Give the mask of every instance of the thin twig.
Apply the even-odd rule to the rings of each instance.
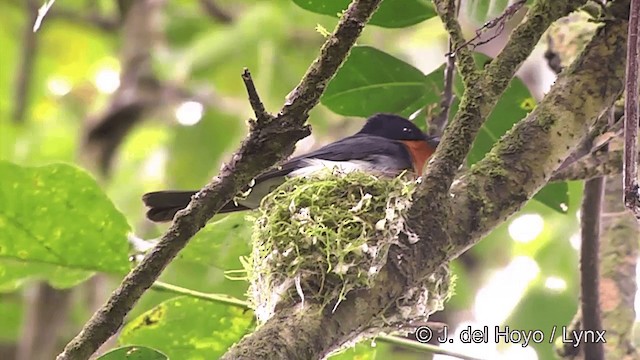
[[[153,290],[187,296],[207,301],[229,305],[241,308],[246,310],[250,309],[249,303],[243,300],[224,294],[220,294],[206,293],[173,285],[159,281],[156,281],[151,287]]]
[[[465,95],[461,100],[459,109],[447,128],[437,149],[425,171],[424,180],[421,184],[415,198],[414,205],[429,203],[430,210],[422,209],[426,212],[447,213],[444,209],[450,199],[448,192],[456,174],[468,153],[479,130],[487,117],[508,85],[520,65],[525,61],[541,37],[553,21],[566,15],[583,4],[587,0],[573,0],[568,3],[546,0],[536,1],[529,11],[529,16],[513,32],[503,51],[481,72],[477,70],[469,49],[460,45],[465,42],[461,40],[460,27],[451,10],[453,0],[434,0],[437,12],[459,51],[456,51],[458,70],[465,86]],[[419,213],[411,211],[409,217],[413,223],[413,214]],[[416,215],[416,220],[423,217]]]
[[[34,32],[38,31],[41,26],[42,22],[49,11],[53,5],[55,1],[56,0],[46,0],[39,8],[37,12],[37,16],[33,24],[32,31]]]
[[[475,31],[476,36],[465,42],[454,49],[448,54],[455,54],[463,47],[470,45],[473,50],[478,46],[488,43],[500,35],[504,29],[507,21],[508,21],[523,7],[527,0],[518,0],[518,1],[508,6],[502,13],[502,14],[487,22],[481,27]],[[486,31],[494,28],[496,29],[492,35],[489,38],[479,41],[480,38]]]
[[[639,120],[638,117],[638,75],[640,38],[639,34],[640,30],[640,0],[631,0],[628,30],[626,75],[625,90],[626,94],[625,103],[624,153],[624,171],[623,175],[624,191],[624,200],[625,206],[635,214],[637,218],[640,218],[640,194],[638,193],[637,164],[637,144]]]
[[[274,117],[266,111],[264,106],[255,87],[252,77],[248,68],[244,68],[242,75],[243,82],[247,91],[249,102],[255,114],[258,124],[263,122],[266,123],[272,120]]]
[[[146,290],[153,285],[164,269],[187,244],[190,239],[244,186],[265,168],[290,155],[296,142],[310,134],[309,128],[304,125],[310,111],[318,102],[324,88],[343,62],[371,16],[379,6],[381,0],[354,0],[344,13],[335,31],[326,41],[321,51],[274,121],[259,124],[252,129],[240,148],[223,168],[221,173],[195,195],[187,208],[178,212],[172,224],[159,242],[125,278],[104,305],[91,318],[76,337],[69,342],[57,360],[88,359],[122,324],[125,317]]]
[[[446,57],[446,65],[444,75],[445,75],[443,92],[441,96],[440,106],[440,110],[439,114],[432,118],[429,124],[429,135],[441,136],[448,121],[450,112],[450,109],[454,99],[453,86],[455,71],[455,54],[453,51],[453,41],[449,35],[448,44],[448,51]],[[457,1],[455,11],[457,19],[459,13],[460,3],[461,2]]]

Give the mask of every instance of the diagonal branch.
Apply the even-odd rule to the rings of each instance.
[[[86,359],[122,325],[124,318],[142,295],[154,282],[169,263],[188,242],[191,237],[198,231],[245,185],[267,167],[291,154],[296,142],[309,134],[309,128],[304,124],[312,107],[316,105],[327,83],[334,75],[348,54],[365,25],[382,0],[354,0],[342,17],[334,33],[328,38],[319,55],[276,118],[272,121],[254,126],[240,148],[233,156],[230,162],[225,165],[220,174],[196,194],[187,208],[179,212],[170,227],[159,242],[125,278],[108,300],[106,304],[95,313],[80,332],[57,358],[58,360],[77,359]]]
[[[587,2],[583,0],[557,1],[540,0],[535,2],[527,14],[526,20],[514,29],[507,43],[503,49],[490,64],[486,67],[485,82],[483,87],[488,93],[489,97],[500,96],[521,64],[529,55],[544,33],[551,24],[558,19],[567,15]]]
[[[450,111],[454,99],[453,88],[455,69],[455,53],[453,45],[453,41],[450,34],[448,41],[448,50],[446,54],[446,66],[444,72],[444,88],[441,97],[439,114],[428,120],[428,126],[429,134],[432,135],[441,136],[449,119]],[[455,19],[457,20],[459,14],[460,2],[461,1],[457,0],[455,4]]]
[[[446,239],[448,235],[444,231],[448,215],[447,205],[450,199],[449,190],[456,174],[468,153],[477,134],[485,119],[490,113],[522,62],[527,58],[544,32],[552,22],[566,15],[587,1],[585,0],[574,0],[563,2],[552,0],[540,0],[535,2],[528,14],[527,19],[516,28],[502,53],[498,55],[491,65],[477,76],[475,68],[469,70],[469,65],[461,66],[462,58],[458,59],[458,69],[466,83],[467,87],[461,101],[460,108],[446,129],[441,142],[427,168],[424,178],[415,195],[415,200],[409,215],[409,220],[416,233],[427,234],[427,239],[434,238]],[[455,25],[449,25],[449,13],[441,11],[446,8],[442,1],[436,1],[438,10],[455,44],[459,41]],[[426,222],[425,218],[434,217],[428,214],[442,214],[441,218]],[[420,250],[428,254],[432,251],[425,246]],[[464,54],[460,48],[458,55]],[[453,1],[447,0],[450,7]]]
[[[455,248],[457,253],[464,251],[489,230],[515,212],[538,190],[545,184],[562,162],[588,133],[589,128],[601,114],[603,110],[611,107],[623,89],[625,45],[627,22],[621,18],[602,26],[580,56],[558,79],[546,97],[526,119],[520,122],[498,142],[486,157],[459,177],[459,181],[452,189],[452,210],[457,214],[456,223],[448,224],[453,231],[454,244],[448,244],[449,248]],[[611,4],[612,13],[624,15],[625,1],[619,1]],[[600,63],[605,58],[608,66],[603,67],[595,64]]]
[[[623,154],[621,150],[596,153],[583,158],[575,162],[569,166],[561,170],[554,173],[550,180],[551,181],[587,180],[601,176],[614,175],[622,173],[622,162]]]
[[[258,124],[266,124],[273,120],[273,116],[267,112],[262,101],[259,96],[249,70],[245,68],[242,74],[242,78],[246,88],[249,102],[254,112]]]

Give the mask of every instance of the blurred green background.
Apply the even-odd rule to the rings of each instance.
[[[325,36],[336,25],[338,9],[299,0],[139,1],[145,6],[122,0],[57,0],[35,34],[30,30],[41,2],[26,0],[0,0],[0,161],[0,208],[10,220],[30,228],[29,234],[0,224],[0,353],[3,359],[48,359],[58,352],[103,301],[130,267],[127,231],[143,239],[157,238],[167,227],[145,221],[141,193],[166,188],[189,189],[204,185],[239,145],[252,114],[240,76],[244,66],[250,69],[267,110],[276,112],[316,56]],[[456,292],[445,310],[432,317],[449,325],[450,331],[506,324],[517,330],[540,329],[549,337],[552,327],[567,325],[577,310],[577,279],[578,217],[582,182],[549,187],[515,216],[452,264],[457,277]],[[448,39],[429,2],[415,0],[406,13],[379,14],[378,24],[367,27],[347,63],[309,118],[314,134],[299,143],[297,152],[307,151],[357,131],[365,116],[381,110],[415,116],[416,124],[425,128],[425,119],[437,113]],[[135,344],[158,349],[174,359],[213,359],[253,326],[252,314],[228,307],[150,289],[128,317],[128,325],[108,346]],[[225,277],[225,271],[242,269],[239,256],[248,254],[252,223],[241,214],[218,219],[197,236],[161,276],[163,281],[194,290],[244,297],[246,282]],[[538,50],[508,90],[477,139],[468,163],[478,161],[496,139],[529,112],[553,78]],[[552,348],[548,340],[540,344],[446,344],[445,348],[486,359],[552,359]],[[432,356],[377,341],[365,343],[338,356],[343,359],[424,359]],[[468,33],[506,7],[507,1],[464,1],[461,18]],[[88,188],[75,213],[57,209],[70,209],[50,187],[70,193]],[[505,41],[499,39],[477,51],[488,60]],[[58,164],[72,163],[87,171],[97,184],[84,171]],[[76,222],[87,225],[68,235]]]

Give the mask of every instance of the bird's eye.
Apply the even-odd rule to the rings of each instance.
[[[406,127],[404,129],[403,127],[403,132],[411,132],[411,129]]]

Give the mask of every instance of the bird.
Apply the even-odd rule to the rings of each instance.
[[[379,113],[369,117],[359,132],[328,144],[314,151],[290,159],[256,177],[250,186],[245,189],[246,198],[227,203],[218,213],[227,213],[258,208],[262,198],[290,177],[307,176],[324,168],[339,168],[346,172],[357,170],[394,177],[404,171],[412,172],[416,176],[420,176],[427,161],[435,151],[440,139],[436,136],[427,135],[408,119],[394,114]],[[165,190],[145,193],[141,199],[149,209],[146,215],[149,220],[156,222],[171,221],[177,212],[187,206],[197,191],[183,191]]]

